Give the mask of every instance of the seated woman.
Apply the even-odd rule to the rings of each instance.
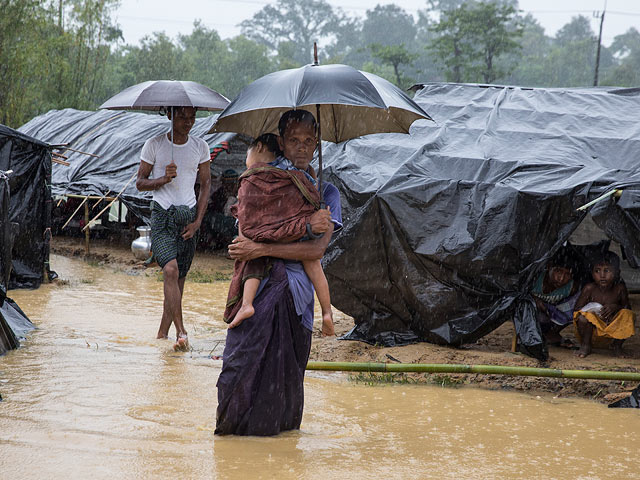
[[[545,271],[540,274],[531,292],[536,302],[537,310],[537,319],[547,342],[551,345],[572,347],[571,341],[560,336],[560,331],[568,325],[573,323],[573,309],[580,293],[578,282],[574,281],[572,261],[562,249],[550,260]]]

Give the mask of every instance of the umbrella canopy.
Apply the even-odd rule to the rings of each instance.
[[[371,73],[363,72],[342,64],[322,65],[313,64],[295,69],[283,70],[266,75],[246,86],[221,114],[208,133],[225,132],[241,133],[254,137],[267,132],[277,133],[278,121],[284,112],[291,109],[306,109],[319,118],[321,136],[323,140],[337,143],[371,133],[409,133],[409,126],[417,119],[431,119],[427,113],[395,85]]]
[[[190,81],[154,80],[134,85],[113,96],[99,107],[103,109],[120,110],[138,110],[157,111],[167,107],[193,107],[200,110],[215,111],[222,110],[229,104],[229,100],[219,93],[199,83]]]

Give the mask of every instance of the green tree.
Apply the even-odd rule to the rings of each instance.
[[[486,83],[492,83],[508,74],[513,65],[500,65],[499,58],[520,48],[519,39],[522,35],[522,21],[511,2],[489,2],[485,3],[473,2],[442,12],[441,17],[431,30],[437,35],[430,45],[430,49],[446,68],[447,80],[458,82],[463,81],[482,81]]]
[[[184,56],[181,48],[173,43],[169,37],[163,32],[155,32],[142,38],[140,46],[126,46],[123,50],[122,67],[122,74],[120,80],[120,89],[145,81],[162,79],[171,80],[179,80],[192,78],[193,74],[190,59]]]
[[[553,42],[552,38],[546,35],[543,27],[539,23],[531,14],[527,14],[523,19],[523,35],[520,43],[522,47],[521,51],[509,53],[502,58],[509,64],[515,64],[516,66],[507,78],[506,82],[513,85],[532,86],[546,86],[549,82],[549,75],[545,68],[545,63],[546,59],[550,54]]]
[[[309,0],[302,2],[295,0],[278,0],[275,5],[267,5],[255,14],[251,19],[241,22],[242,33],[247,37],[265,45],[275,54],[280,52],[280,45],[284,43],[293,50],[291,59],[300,64],[310,63],[313,59],[313,41],[329,43],[330,39],[339,29],[343,16],[340,12],[334,11],[333,7],[325,0]],[[320,54],[325,55],[321,49]]]
[[[371,44],[370,47],[373,57],[380,61],[384,65],[392,66],[395,77],[395,84],[401,88],[406,88],[410,80],[403,75],[400,71],[400,66],[403,65],[411,66],[418,56],[415,54],[409,53],[403,44],[397,45],[389,45]]]
[[[623,34],[616,36],[609,49],[614,56],[619,59],[617,64],[610,70],[602,83],[606,85],[614,85],[626,87],[635,87],[640,86],[640,32],[636,29],[632,27]]]
[[[551,52],[545,58],[543,65],[547,76],[546,85],[556,87],[591,86],[593,81],[597,43],[597,37],[591,27],[589,19],[583,16],[576,16],[559,30],[552,44]],[[603,79],[613,64],[613,58],[608,49],[602,48],[600,59]]]

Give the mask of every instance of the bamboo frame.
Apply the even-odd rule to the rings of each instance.
[[[75,215],[85,203],[89,200],[89,196],[84,197],[78,196],[81,198],[85,198],[71,215],[62,227],[61,230],[63,230],[69,223]]]
[[[83,231],[87,230],[95,221],[99,217],[119,198],[122,193],[131,182],[131,181],[138,176],[136,171],[134,174],[126,183],[118,193],[109,204],[105,207],[90,221],[84,226]]]

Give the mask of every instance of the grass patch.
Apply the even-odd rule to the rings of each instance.
[[[442,387],[447,387],[454,388],[459,387],[467,383],[467,379],[460,377],[454,377],[444,374],[431,374],[427,373],[423,374],[389,373],[361,372],[349,375],[349,381],[370,386],[383,385],[395,385],[399,384],[412,385],[420,384],[425,385],[439,385]]]
[[[220,281],[230,281],[232,277],[232,273],[227,273],[216,271],[212,273],[207,273],[197,270],[195,270],[188,273],[187,278],[190,281],[196,283],[212,283]]]
[[[232,273],[228,273],[216,271],[212,273],[208,273],[197,270],[192,270],[187,275],[187,280],[194,283],[213,283],[221,281],[230,281],[232,277]],[[162,271],[158,271],[155,275],[156,275],[156,280],[162,282],[163,280],[163,276]]]
[[[372,386],[387,384],[413,384],[420,383],[418,379],[411,377],[405,373],[385,373],[363,372],[357,372],[359,373],[349,375],[349,380],[356,383]]]

